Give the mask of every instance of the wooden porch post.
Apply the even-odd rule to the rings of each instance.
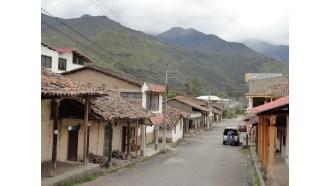
[[[52,99],[51,106],[52,106],[53,116],[53,137],[52,154],[52,160],[51,158],[52,169],[50,171],[50,176],[52,177],[56,175],[56,167],[57,149],[57,145],[58,127],[58,118],[59,106],[60,100],[58,99]]]
[[[85,167],[88,163],[88,157],[87,150],[88,152],[87,145],[87,141],[88,125],[88,119],[89,103],[89,98],[85,98],[85,102],[84,117],[84,130],[83,151],[83,163]]]
[[[263,148],[263,166],[264,176],[266,179],[267,173],[267,164],[268,148],[268,119],[266,118],[264,118],[264,125],[263,129],[264,131]]]
[[[272,181],[274,173],[274,158],[275,148],[274,150],[275,142],[275,132],[276,116],[274,115],[271,116],[270,125],[270,140],[269,157],[269,180]]]
[[[145,134],[146,136],[145,131],[145,126],[143,123],[141,126],[141,149],[140,153],[141,151],[141,156],[144,156],[145,146]]]
[[[263,131],[262,128],[263,124],[263,120],[262,117],[259,117],[258,128],[258,136],[259,134],[258,141],[259,139],[258,144],[258,156],[259,160],[261,160],[261,156],[262,148],[261,149],[262,145],[262,135]]]
[[[135,151],[136,149],[135,154],[137,157],[138,147],[138,119],[136,120],[135,135],[135,145],[136,148]]]
[[[109,146],[108,159],[110,167],[112,166],[112,150],[113,134],[113,125],[114,121],[112,119],[109,123]]]
[[[130,133],[131,135],[130,130],[130,119],[128,119],[127,128],[127,160],[131,159],[130,158],[130,146],[131,148],[130,143]]]

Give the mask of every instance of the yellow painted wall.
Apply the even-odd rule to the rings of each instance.
[[[116,150],[121,151],[121,139],[122,125],[118,124],[116,127],[114,124],[113,133],[113,145],[112,143],[113,147],[112,145],[113,150]]]
[[[130,89],[134,90],[141,91],[141,87],[138,85],[133,84],[128,82],[109,75],[104,74],[104,73],[89,69],[85,69],[71,74],[68,74],[64,75],[76,81],[84,83],[91,83],[92,88],[93,87],[101,87],[103,83],[107,88],[114,89]]]
[[[45,100],[41,100],[41,160],[42,162],[51,159],[52,149],[52,144],[53,140],[52,136],[53,126],[53,120],[50,120],[51,106],[51,100],[49,99]]]
[[[104,122],[95,122],[90,126],[89,143],[89,152],[98,155],[103,155],[104,140],[105,126],[106,123]]]

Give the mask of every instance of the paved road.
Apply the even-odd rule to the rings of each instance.
[[[230,120],[228,119],[215,125],[212,130],[203,133],[193,138],[187,138],[185,143],[177,147],[177,151],[159,155],[148,161],[141,163],[133,168],[131,168],[115,173],[107,174],[92,181],[82,184],[86,186],[102,185],[139,186],[173,186],[230,186],[249,186],[253,185],[252,168],[250,158],[245,154],[239,151],[240,147],[222,145],[222,134],[224,126],[236,126],[241,120]]]

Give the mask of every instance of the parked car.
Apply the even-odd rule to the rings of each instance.
[[[246,132],[246,125],[244,124],[240,125],[238,125],[238,131],[241,132]]]
[[[227,127],[224,129],[223,136],[223,145],[227,144],[227,140],[228,136],[227,135],[229,131],[231,132],[230,145],[237,145],[237,147],[240,143],[240,139],[239,135],[240,133],[238,131],[237,127]]]

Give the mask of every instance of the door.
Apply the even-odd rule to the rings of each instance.
[[[69,130],[69,134],[68,151],[68,160],[71,161],[77,161],[77,157],[78,141],[78,130]]]
[[[127,130],[126,132],[127,127],[125,126],[123,126],[122,129],[122,149],[121,147],[122,152],[125,152],[126,147],[125,149],[126,146],[127,136]]]

